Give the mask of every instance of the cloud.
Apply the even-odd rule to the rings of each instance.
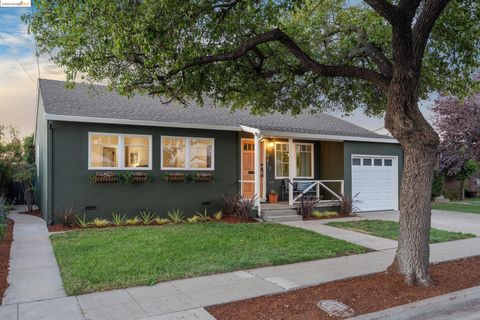
[[[35,124],[36,100],[37,92],[36,83],[38,75],[35,57],[32,50],[31,55],[19,59],[20,63],[25,67],[26,73],[16,60],[10,57],[0,56],[0,125],[13,125],[19,128],[22,136],[27,135],[33,132]],[[42,78],[56,79],[61,80],[65,79],[63,72],[45,57],[40,59],[40,74]],[[35,80],[33,82],[26,72]]]

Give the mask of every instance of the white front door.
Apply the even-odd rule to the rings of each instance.
[[[354,205],[361,211],[398,210],[398,160],[396,157],[370,156],[352,156],[352,195],[356,201]]]

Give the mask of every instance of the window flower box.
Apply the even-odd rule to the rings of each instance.
[[[213,181],[214,177],[215,176],[211,173],[196,173],[192,175],[192,181],[195,182],[209,182]]]
[[[94,183],[116,183],[119,181],[119,177],[115,174],[112,172],[97,172],[95,175],[91,176],[91,181]]]
[[[163,175],[163,180],[167,182],[185,182],[186,180],[186,175],[183,173],[167,173]]]
[[[142,172],[126,172],[122,174],[122,182],[126,183],[127,184],[138,183],[142,183],[151,182],[151,177],[149,174]]]

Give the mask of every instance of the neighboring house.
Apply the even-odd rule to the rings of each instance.
[[[136,96],[130,99],[108,91],[105,87],[77,84],[74,89],[66,89],[64,82],[40,79],[36,135],[36,145],[38,168],[39,204],[48,223],[57,222],[56,213],[72,206],[92,217],[101,216],[110,217],[112,212],[136,215],[141,209],[148,208],[163,215],[169,210],[180,208],[187,215],[206,209],[210,212],[217,209],[220,194],[240,193],[246,197],[259,196],[257,206],[260,211],[269,192],[274,189],[285,202],[292,205],[299,201],[302,192],[319,195],[325,206],[338,205],[338,198],[343,193],[351,196],[357,194],[358,206],[361,211],[399,210],[399,187],[403,158],[402,148],[394,139],[376,134],[352,124],[323,113],[306,113],[296,116],[278,113],[262,116],[251,116],[247,110],[231,111],[227,108],[184,106],[174,102],[164,104],[157,98],[146,96]],[[153,178],[150,183],[127,184],[121,183],[92,183],[92,175],[108,172],[122,173],[131,171],[147,173]],[[168,182],[163,179],[166,173],[214,174],[214,182]]]

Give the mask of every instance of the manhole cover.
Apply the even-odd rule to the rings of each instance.
[[[322,300],[317,303],[318,307],[333,317],[343,317],[341,318],[351,317],[355,315],[355,311],[353,309],[346,305],[338,301],[332,300]]]

